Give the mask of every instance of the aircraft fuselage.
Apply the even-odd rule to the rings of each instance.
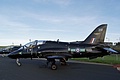
[[[101,50],[103,49],[97,46],[99,45],[84,44],[80,44],[74,43],[64,42],[50,41],[46,41],[42,44],[38,45],[30,45],[30,46],[26,48],[23,45],[23,48],[18,50],[12,54],[11,53],[11,58],[30,58],[30,57],[35,58],[46,58],[48,56],[64,56],[66,58],[74,58],[89,57],[87,58],[101,57],[105,55],[108,55],[107,51],[103,50]],[[13,55],[13,57],[12,56]]]

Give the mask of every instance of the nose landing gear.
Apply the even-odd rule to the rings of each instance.
[[[16,61],[17,65],[20,66],[22,65],[19,58],[17,58]]]

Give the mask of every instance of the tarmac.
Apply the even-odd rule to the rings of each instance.
[[[21,67],[18,67],[16,64],[14,59],[12,59],[5,57],[0,57],[0,80],[120,80],[120,73],[117,69],[112,66],[99,64],[82,63],[73,61],[68,61],[68,65],[64,66],[61,66],[57,61],[58,69],[56,70],[52,70],[47,68],[46,63],[45,65],[46,61],[44,60],[36,59],[30,60],[32,59],[21,59],[22,65]]]

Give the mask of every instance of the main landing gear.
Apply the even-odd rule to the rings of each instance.
[[[57,65],[55,63],[55,59],[47,59],[47,64],[48,68],[53,69],[51,70],[56,70],[57,69]]]
[[[60,59],[60,64],[64,66],[68,64],[66,64],[66,59]]]
[[[56,62],[55,59],[47,59],[47,64],[48,68],[53,69],[51,70],[56,70],[57,69],[57,65],[54,63]],[[60,59],[60,64],[63,65],[68,65],[66,63],[66,59]]]

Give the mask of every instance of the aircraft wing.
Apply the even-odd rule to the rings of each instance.
[[[66,57],[62,56],[47,56],[47,58],[52,59],[62,59]]]
[[[65,54],[63,55],[59,55],[47,56],[47,58],[52,59],[60,59],[69,58],[73,56],[70,54]]]
[[[102,48],[105,50],[109,51],[111,53],[115,54],[119,54],[119,52],[111,48]]]

